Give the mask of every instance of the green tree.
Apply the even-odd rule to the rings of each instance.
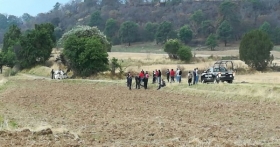
[[[219,9],[219,13],[220,13],[222,17],[222,21],[225,21],[226,20],[231,23],[235,21],[238,21],[238,17],[236,12],[238,12],[238,8],[237,4],[231,1],[227,0],[225,1],[224,1],[220,4]]]
[[[273,43],[279,45],[280,43],[280,27],[276,27],[273,32],[273,38],[272,36]]]
[[[177,53],[178,56],[180,60],[188,62],[191,60],[192,56],[191,48],[188,46],[183,46],[180,48],[179,49]]]
[[[116,20],[112,18],[111,18],[107,20],[106,23],[104,31],[105,35],[110,39],[111,39],[116,36],[117,33],[119,29],[119,27]]]
[[[108,62],[107,45],[99,36],[83,37],[79,37],[73,34],[66,39],[64,46],[63,55],[69,60],[69,64],[75,75],[88,76],[92,74],[95,74],[99,72],[106,71],[108,68]]]
[[[111,74],[115,75],[115,72],[117,68],[121,68],[121,66],[118,62],[118,59],[114,57],[111,59],[110,67],[111,65]]]
[[[102,43],[106,45],[106,49],[109,53],[110,52],[112,47],[111,43],[107,40],[106,36],[96,27],[85,26],[83,25],[79,25],[66,32],[65,32],[59,40],[58,43],[59,46],[64,46],[65,41],[71,36],[74,35],[81,38],[88,37],[96,36],[102,39]]]
[[[217,32],[218,36],[220,39],[221,40],[224,42],[225,46],[226,46],[228,42],[231,37],[232,32],[232,28],[230,24],[229,25],[228,21],[225,20],[225,22],[224,20],[218,28]]]
[[[271,27],[270,22],[269,24],[266,20],[259,28],[261,30],[265,32],[270,35],[272,33],[271,30],[272,32]]]
[[[164,45],[164,50],[169,56],[169,58],[176,59],[178,58],[177,54],[178,50],[182,47],[182,44],[179,40],[175,39],[171,39],[167,41]]]
[[[172,28],[172,23],[167,21],[163,21],[165,22],[160,23],[159,27],[157,28],[156,37],[156,42],[159,43],[165,43],[170,36],[171,31],[172,33],[173,26]]]
[[[103,30],[104,28],[104,22],[101,16],[101,15],[100,11],[94,11],[96,12],[92,13],[90,18],[89,25],[89,26],[93,27],[91,26],[98,26],[96,27],[100,30]]]
[[[63,31],[60,27],[56,27],[54,30],[54,35],[56,39],[57,40],[58,40],[62,37],[63,33]]]
[[[8,28],[10,29],[4,34],[3,45],[2,52],[6,53],[7,52],[9,48],[13,48],[15,46],[13,45],[19,44],[19,43],[21,36],[21,32],[20,27],[19,29],[16,25],[12,25]]]
[[[250,67],[260,71],[265,70],[268,65],[271,61],[271,58],[270,53],[273,48],[273,44],[268,35],[268,34],[263,31],[259,30],[254,30],[247,33],[245,34],[241,41],[239,49],[240,60],[244,61],[246,65],[247,64]]]
[[[260,0],[250,0],[250,1],[252,5],[254,20],[254,25],[256,25],[258,17],[259,17],[260,13],[260,12],[263,8],[263,4],[264,5]]]
[[[35,29],[30,31],[24,35],[23,36],[20,41],[21,49],[20,49],[18,58],[19,62],[21,68],[26,68],[30,67],[43,63],[49,59],[51,53],[56,41],[54,34],[54,27],[53,25],[49,23],[44,23],[46,24],[37,24],[35,25]]]
[[[201,33],[202,33],[206,36],[211,35],[209,34],[214,33],[215,29],[214,25],[213,25],[211,20],[204,20],[206,21],[202,21],[200,31],[201,29]]]
[[[184,25],[186,26],[181,27],[179,33],[179,39],[186,44],[190,42],[192,40],[193,34],[192,30],[188,27],[190,26]]]
[[[146,35],[145,35],[147,40],[150,41],[154,41],[155,37],[155,35],[157,31],[158,25],[159,27],[158,23],[147,22],[145,26]]]
[[[138,33],[138,26],[135,22],[129,21],[125,21],[127,22],[122,23],[119,31],[119,35],[121,39],[122,43],[128,43],[129,47],[131,44],[131,43],[136,41]]]
[[[199,28],[200,27],[202,22],[204,19],[204,15],[201,9],[200,9],[196,11],[191,15],[190,19],[193,23],[193,27],[195,31],[195,33],[196,35]]]
[[[8,51],[3,54],[3,58],[2,62],[3,60],[3,65],[7,65],[5,66],[10,67],[12,68],[17,62],[16,57],[16,55],[12,49],[13,48],[9,48]]]
[[[6,15],[5,17],[5,15],[0,13],[0,29],[6,29],[8,26],[8,19]]]
[[[207,39],[205,44],[211,49],[212,52],[214,50],[217,45],[218,47],[217,39],[215,35],[214,34],[210,34]]]

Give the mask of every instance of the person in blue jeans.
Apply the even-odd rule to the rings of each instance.
[[[195,85],[196,81],[196,69],[194,69],[193,72],[193,85]]]
[[[196,84],[198,84],[199,79],[198,68],[196,68]]]

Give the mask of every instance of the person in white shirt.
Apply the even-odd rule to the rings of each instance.
[[[176,73],[176,81],[179,82],[179,76],[180,70],[181,69],[177,68]]]

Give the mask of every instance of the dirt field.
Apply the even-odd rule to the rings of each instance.
[[[2,131],[0,131],[0,142],[1,146],[175,146],[252,146],[280,146],[280,125],[279,114],[280,108],[277,102],[261,102],[257,100],[216,99],[210,98],[192,96],[187,93],[177,93],[175,89],[187,89],[191,90],[189,86],[174,84],[173,86],[167,85],[166,89],[156,90],[155,86],[150,85],[148,90],[141,89],[139,90],[133,89],[130,91],[125,85],[124,80],[119,83],[69,81],[55,81],[18,76],[2,82],[0,98],[0,115],[2,118]]]

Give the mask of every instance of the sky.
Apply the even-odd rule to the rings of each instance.
[[[0,13],[2,13],[10,15],[14,15],[19,17],[22,16],[23,13],[27,13],[33,16],[35,16],[39,13],[45,13],[51,10],[56,3],[57,2],[62,3],[60,4],[65,4],[71,0],[0,0]]]

